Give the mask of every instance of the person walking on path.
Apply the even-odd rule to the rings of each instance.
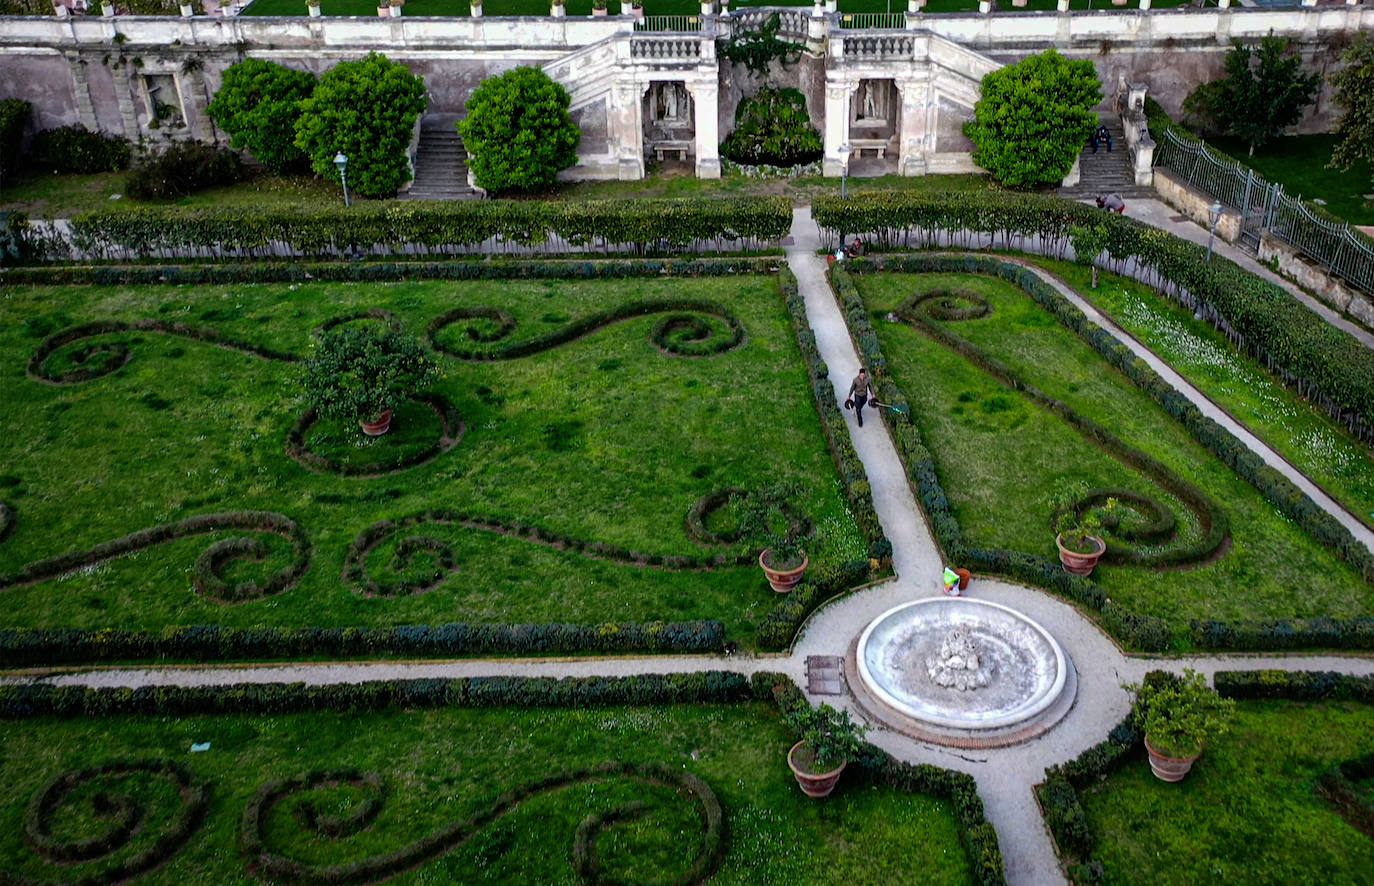
[[[858,426],[863,427],[862,409],[867,402],[872,392],[872,382],[865,368],[860,367],[857,375],[854,379],[849,390],[849,398],[846,402],[846,407],[852,406],[855,411]]]

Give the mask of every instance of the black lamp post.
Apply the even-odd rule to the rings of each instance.
[[[1208,207],[1208,212],[1210,227],[1208,247],[1205,261],[1209,262],[1212,255],[1215,236],[1216,228],[1223,213],[1223,206],[1219,202],[1215,202]]]
[[[333,161],[340,174],[346,207],[351,206],[347,187],[346,170],[348,161],[348,157],[341,152],[337,152]]]

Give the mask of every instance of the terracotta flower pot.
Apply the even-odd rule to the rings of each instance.
[[[1160,752],[1151,744],[1148,734],[1145,739],[1145,743],[1152,771],[1156,777],[1167,782],[1177,782],[1182,780],[1188,773],[1194,763],[1201,755],[1201,749],[1192,755],[1185,757],[1171,757]]]
[[[759,559],[759,564],[766,576],[772,588],[779,593],[786,593],[791,591],[800,581],[809,564],[809,558],[804,552],[802,564],[794,569],[784,570],[778,570],[766,564],[765,559],[772,552],[770,547],[761,552]]]
[[[800,767],[795,759],[798,751],[806,742],[799,741],[790,748],[788,756],[788,764],[801,788],[806,795],[815,798],[822,798],[828,796],[835,788],[848,761],[829,772],[814,774]]]
[[[1062,536],[1056,536],[1056,543],[1058,547],[1060,560],[1066,571],[1079,575],[1089,576],[1106,550],[1106,542],[1094,536],[1087,536],[1088,540],[1094,542],[1095,550],[1088,553],[1079,553],[1064,547]]]
[[[381,436],[388,432],[392,417],[392,410],[388,409],[381,412],[375,420],[371,421],[359,421],[364,434],[371,436]]]

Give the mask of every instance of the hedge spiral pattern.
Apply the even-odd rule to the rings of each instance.
[[[368,463],[354,464],[327,458],[310,451],[306,443],[310,430],[319,420],[318,412],[313,408],[308,409],[298,417],[288,432],[285,445],[286,454],[309,469],[349,476],[369,477],[398,472],[431,461],[454,447],[460,440],[466,428],[455,408],[447,399],[435,394],[419,394],[412,398],[426,406],[438,417],[441,427],[440,436],[433,444],[404,458]]]
[[[742,531],[735,529],[717,533],[706,526],[711,514],[728,506],[734,498],[750,494],[744,488],[732,486],[711,491],[702,496],[689,508],[685,520],[685,531],[695,542],[705,545],[726,545],[739,543],[742,539]],[[800,513],[788,502],[781,502],[776,506],[788,522],[790,535],[795,538],[809,537],[815,531],[812,523],[805,515]]]
[[[333,329],[351,322],[362,320],[376,320],[382,322],[390,331],[401,332],[403,328],[401,321],[390,311],[380,308],[371,308],[333,317],[323,322],[312,331],[312,336],[317,339]]]
[[[209,787],[177,762],[164,759],[111,762],[58,774],[34,795],[25,813],[25,839],[34,852],[52,864],[104,863],[99,870],[85,872],[68,882],[94,886],[118,883],[152,870],[177,853],[202,823],[209,801]],[[144,848],[121,859],[116,856],[137,837],[145,837],[150,811],[118,787],[129,778],[166,780],[176,788],[182,802],[167,827]],[[79,799],[92,803],[96,819],[106,822],[103,831],[85,839],[63,840],[53,836],[53,825],[60,809]],[[0,881],[28,886],[55,886],[54,880],[32,879],[16,872],[0,876]]]
[[[351,770],[318,771],[266,784],[255,794],[242,815],[241,844],[251,870],[258,876],[288,883],[364,883],[377,881],[441,857],[459,846],[491,822],[513,810],[530,797],[580,784],[625,779],[670,787],[697,804],[705,831],[702,848],[683,873],[653,882],[683,886],[704,882],[718,870],[725,850],[723,809],[711,788],[703,779],[661,763],[639,764],[612,761],[527,782],[501,795],[491,806],[394,851],[338,864],[309,864],[272,850],[265,830],[272,810],[292,797],[323,787],[349,785],[367,794],[351,814],[332,819],[322,819],[306,799],[297,806],[299,821],[321,837],[349,836],[369,827],[383,805],[385,788],[379,775]],[[609,874],[595,848],[598,835],[615,824],[646,813],[647,805],[627,802],[606,812],[588,814],[574,834],[573,859],[578,873],[590,883],[611,885],[623,882]]]
[[[391,565],[393,571],[412,573],[391,583],[383,583],[368,574],[368,559],[372,552],[391,538],[422,525],[455,526],[507,535],[558,550],[572,551],[586,557],[629,565],[675,570],[705,571],[749,564],[758,552],[722,552],[707,556],[663,555],[640,552],[601,542],[590,542],[516,520],[468,514],[452,510],[436,509],[399,518],[378,521],[362,529],[350,545],[344,561],[342,580],[367,595],[391,597],[427,591],[436,586],[457,568],[457,556],[450,544],[440,539],[417,533],[406,534],[397,541]],[[430,558],[432,565],[421,574],[414,574],[417,559],[422,556]]]
[[[246,536],[218,540],[207,546],[198,557],[193,570],[193,586],[198,593],[221,602],[233,603],[275,595],[295,586],[310,564],[311,547],[308,535],[295,521],[279,513],[256,511],[236,511],[197,516],[139,531],[98,545],[86,551],[76,551],[32,562],[11,575],[0,575],[0,590],[51,578],[140,550],[191,536],[224,531],[236,531],[274,534],[286,540],[292,549],[292,561],[260,583],[249,580],[230,585],[222,576],[225,567],[234,560],[245,559],[259,561],[265,558],[268,550],[261,540]]]
[[[1066,404],[1022,380],[1010,368],[965,339],[932,321],[955,322],[987,315],[988,311],[976,313],[981,295],[938,289],[910,295],[889,318],[895,321],[909,323],[1040,406],[1058,416],[1084,436],[1097,443],[1116,458],[1138,470],[1178,498],[1194,516],[1203,537],[1193,542],[1165,546],[1176,537],[1177,519],[1164,504],[1147,495],[1127,489],[1096,489],[1069,505],[1078,514],[1103,505],[1112,497],[1133,516],[1123,520],[1119,515],[1105,519],[1102,533],[1109,536],[1101,562],[1142,566],[1183,568],[1203,565],[1222,553],[1229,542],[1229,521],[1224,510],[1209,495],[1148,454],[1129,445],[1101,425],[1081,415]],[[972,303],[974,308],[959,308],[961,302]],[[1051,525],[1059,514],[1049,514]]]
[[[664,353],[677,356],[705,356],[727,352],[740,346],[744,340],[744,328],[736,316],[716,303],[704,300],[675,299],[664,301],[634,301],[578,319],[561,328],[526,340],[499,345],[517,329],[517,321],[507,312],[498,309],[475,307],[456,308],[439,315],[428,326],[428,339],[434,350],[455,358],[470,361],[493,361],[529,356],[584,337],[612,324],[648,315],[667,312],[668,316],[657,321],[650,332],[650,341]],[[495,324],[495,330],[469,324],[464,332],[471,343],[496,347],[464,347],[452,340],[440,340],[444,330],[460,320],[485,319]],[[725,325],[725,334],[700,316],[709,315]]]

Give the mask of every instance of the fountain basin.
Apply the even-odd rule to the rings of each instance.
[[[997,603],[961,597],[933,597],[902,604],[881,614],[868,625],[854,645],[852,662],[858,677],[857,700],[879,719],[916,736],[941,743],[973,747],[1012,744],[1041,733],[1069,711],[1076,693],[1076,674],[1059,644],[1042,626],[1024,615]],[[878,704],[864,706],[864,694]]]

